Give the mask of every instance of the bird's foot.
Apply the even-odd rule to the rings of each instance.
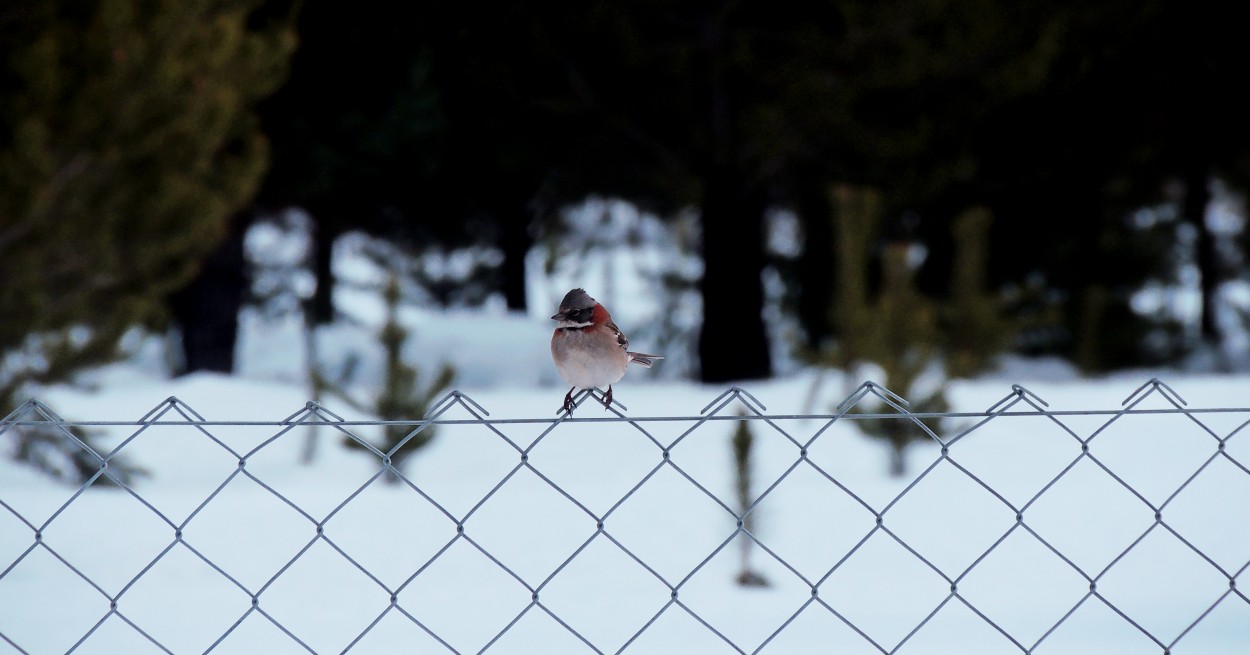
[[[609,384],[609,386],[602,398],[602,403],[605,408],[606,409],[610,407],[612,402],[613,394],[612,388]]]
[[[574,387],[569,390],[564,399],[562,407],[556,413],[564,413],[571,417],[575,406],[573,398]]]

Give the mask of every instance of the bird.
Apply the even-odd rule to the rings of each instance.
[[[615,324],[608,310],[594,299],[581,287],[569,291],[560,303],[557,313],[551,317],[557,324],[551,340],[551,353],[558,373],[565,382],[572,385],[560,410],[571,416],[574,407],[573,394],[576,389],[607,388],[601,400],[605,408],[610,406],[613,394],[612,385],[622,379],[630,362],[650,368],[655,360],[662,360],[662,356],[629,351],[627,338]]]

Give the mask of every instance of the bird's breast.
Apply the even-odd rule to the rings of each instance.
[[[603,338],[603,334],[581,330],[557,330],[553,335],[551,346],[552,355],[558,372],[565,382],[579,388],[604,388],[620,380],[624,375],[629,359],[628,354],[615,343],[615,339]]]

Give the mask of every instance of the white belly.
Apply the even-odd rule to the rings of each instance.
[[[613,343],[610,348],[582,347],[589,345],[580,332],[571,332],[563,342],[564,348],[553,338],[552,352],[559,374],[567,384],[581,389],[598,388],[604,389],[618,381],[624,376],[629,359],[626,352]]]

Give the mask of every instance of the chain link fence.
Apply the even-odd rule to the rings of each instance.
[[[689,416],[628,416],[619,405],[591,414],[597,394],[582,392],[576,417],[541,419],[495,417],[464,393],[451,392],[410,428],[409,439],[432,428],[440,435],[405,471],[390,465],[396,452],[374,449],[369,434],[384,423],[344,420],[316,402],[277,422],[209,421],[175,397],[132,422],[68,421],[34,400],[0,421],[0,446],[30,429],[53,430],[98,463],[90,480],[76,489],[38,480],[0,482],[0,652],[31,653],[584,653],[1245,653],[1250,646],[1250,600],[1244,575],[1250,563],[1250,408],[1192,408],[1168,385],[1151,379],[1115,409],[1061,412],[1020,385],[983,412],[918,414],[882,387],[867,382],[828,415],[773,415],[748,392],[735,386]],[[864,420],[905,421],[926,436],[909,448],[909,472],[892,479],[854,424]],[[304,440],[330,435],[364,444],[372,456],[323,454],[323,462],[307,467],[296,462]],[[749,488],[734,476],[728,435],[744,421],[752,436]],[[133,452],[149,476],[126,481],[111,467]],[[80,438],[85,430],[105,435],[110,450],[96,453]]]

